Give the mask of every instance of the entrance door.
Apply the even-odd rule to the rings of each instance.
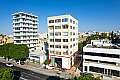
[[[62,68],[62,58],[55,58],[55,62],[57,63],[57,67],[60,68]]]

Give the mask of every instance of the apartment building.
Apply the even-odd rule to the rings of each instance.
[[[29,50],[34,50],[36,48],[38,40],[38,36],[37,38],[38,34],[37,32],[38,28],[38,17],[32,14],[30,14],[22,12],[20,12],[12,14],[13,18],[13,32],[14,40],[14,44],[27,44],[27,46],[31,49]]]
[[[78,20],[73,17],[70,15],[61,15],[59,16],[54,16],[48,17],[48,37],[49,53],[49,59],[51,60],[51,64],[52,66],[56,66],[60,68],[68,69],[72,68],[71,67],[74,63],[74,59],[73,54],[78,51]]]
[[[40,46],[41,50],[44,50],[46,52],[48,49],[48,38],[47,33],[39,33],[38,36],[38,45]]]
[[[93,40],[92,39],[91,44],[87,44],[83,49],[83,72],[91,73],[95,73],[103,75],[108,75],[113,77],[115,76],[120,77],[120,47],[111,43],[111,41],[107,40]]]

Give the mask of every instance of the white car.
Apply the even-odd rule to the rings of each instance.
[[[15,66],[11,63],[6,63],[6,66],[11,67]]]
[[[54,69],[54,67],[46,65],[46,68],[49,69]]]

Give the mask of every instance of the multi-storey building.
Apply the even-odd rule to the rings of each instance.
[[[91,44],[87,44],[83,49],[83,72],[93,73],[97,73],[97,74],[99,73],[103,75],[107,75],[116,76],[120,77],[120,47],[111,43],[111,41],[107,40],[93,40],[92,39]]]
[[[38,45],[41,49],[39,50],[44,50],[46,52],[48,49],[48,38],[47,33],[39,33],[38,36]]]
[[[36,46],[38,41],[38,36],[37,38],[38,34],[37,32],[38,26],[38,17],[34,15],[22,12],[17,12],[19,13],[14,13],[13,16],[13,30],[14,40],[14,44],[27,44],[27,46],[31,49],[29,50],[34,50]]]
[[[78,51],[78,20],[74,18],[70,15],[62,15],[58,16],[54,16],[48,17],[48,37],[49,53],[49,59],[51,60],[51,64],[52,66],[56,66],[61,68],[70,69],[71,67],[74,63],[74,59],[73,54]]]

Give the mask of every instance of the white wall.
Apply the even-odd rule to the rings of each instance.
[[[70,69],[70,58],[62,58],[62,68],[69,69]]]
[[[99,48],[90,48],[84,47],[83,50],[83,52],[88,52],[101,53],[114,54],[120,55],[120,49],[111,49]]]

